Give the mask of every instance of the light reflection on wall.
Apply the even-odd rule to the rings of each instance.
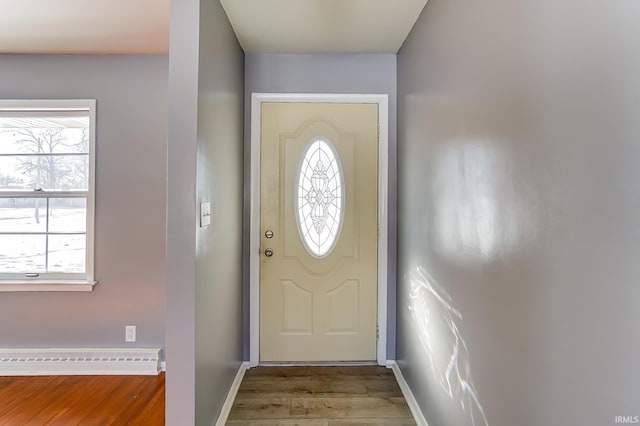
[[[412,269],[408,275],[410,286],[410,309],[421,344],[426,354],[430,368],[436,381],[440,387],[451,400],[459,404],[463,413],[468,417],[471,425],[489,425],[473,384],[468,350],[465,342],[461,335],[458,323],[463,320],[461,313],[453,307],[450,295],[430,278],[423,267],[419,266]]]
[[[536,238],[537,230],[537,211],[531,191],[518,180],[518,174],[522,172],[498,145],[482,141],[464,140],[450,142],[434,156],[432,199],[433,213],[426,227],[432,232],[435,251],[452,260],[465,262],[486,260],[507,254]]]

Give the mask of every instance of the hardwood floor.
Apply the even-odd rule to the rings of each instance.
[[[361,425],[384,425],[393,426],[416,425],[395,378],[390,370],[383,367],[258,367],[247,371],[241,385],[229,417],[228,425],[310,425],[314,426]]]
[[[58,425],[62,426],[85,425],[143,425],[147,426],[164,425],[165,397],[165,373],[155,376],[48,376],[26,377],[0,377],[0,425],[22,426],[27,425]]]
[[[269,425],[353,426],[376,425],[401,426],[415,424],[392,372],[384,367],[258,367],[246,372],[227,424],[264,426]],[[165,375],[155,376],[96,376],[0,377],[0,426],[47,425],[71,426],[76,425],[137,425],[152,426],[164,424]]]

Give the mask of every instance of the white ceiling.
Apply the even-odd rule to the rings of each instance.
[[[0,53],[91,53],[106,54],[167,53],[169,42],[169,0],[0,0]]]
[[[220,0],[227,14],[242,47],[248,53],[397,53],[428,0]]]
[[[252,53],[397,53],[428,0],[220,0],[245,52]],[[169,49],[169,0],[0,0],[0,53],[33,53],[116,54],[167,53]]]

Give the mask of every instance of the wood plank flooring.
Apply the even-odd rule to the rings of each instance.
[[[393,426],[416,425],[391,370],[378,366],[348,367],[258,367],[247,371],[241,385],[229,417],[227,425],[308,425],[312,426],[363,425],[384,425]]]
[[[47,425],[71,426],[78,425],[143,425],[147,426],[164,425],[165,403],[165,373],[155,376],[47,376],[25,377],[0,377],[0,426]]]

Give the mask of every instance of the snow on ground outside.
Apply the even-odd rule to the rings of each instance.
[[[0,208],[0,273],[51,272],[69,272],[80,273],[85,272],[86,235],[49,235],[48,240],[49,248],[48,271],[46,267],[46,251],[47,237],[43,235],[8,235],[1,232],[46,232],[46,208],[39,208],[39,225],[36,221],[35,207],[22,207],[20,208]],[[49,220],[49,232],[85,232],[86,212],[84,208],[72,207],[52,208]]]

